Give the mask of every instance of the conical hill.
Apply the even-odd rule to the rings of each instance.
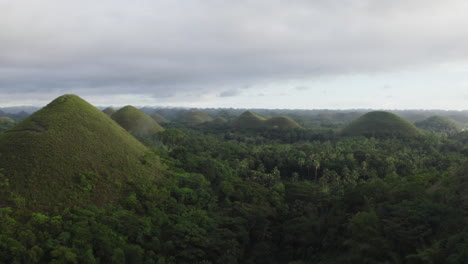
[[[270,118],[265,121],[266,126],[271,128],[288,129],[295,129],[302,128],[297,122],[292,119],[288,117],[282,116],[277,116],[279,117],[274,117]]]
[[[374,111],[365,114],[357,119],[353,121],[346,127],[342,130],[342,134],[348,136],[363,136],[376,137],[399,136],[414,136],[420,134],[420,131],[412,124],[406,120],[392,113],[383,111]]]
[[[302,128],[298,123],[289,117],[281,116],[269,118],[268,119],[260,116],[250,111],[247,111],[242,114],[235,120],[233,122],[234,126],[243,129],[257,128],[278,129],[295,129]]]
[[[434,133],[445,135],[451,135],[456,133],[460,130],[459,129],[454,121],[447,117],[441,116],[432,116],[426,119],[415,123],[415,126],[419,128],[429,132]]]
[[[27,206],[39,210],[48,210],[52,208],[92,203],[97,205],[105,204],[119,199],[125,184],[130,181],[134,183],[150,181],[160,174],[156,160],[148,157],[147,148],[111,119],[96,108],[75,95],[65,95],[58,98],[11,129],[0,135],[0,165],[2,169],[0,177],[4,184],[0,185],[0,205],[10,204],[12,196],[25,201]]]
[[[207,122],[213,121],[213,117],[211,117],[208,113],[198,110],[191,110],[189,111],[184,111],[181,113],[180,120],[182,122],[191,125],[198,125]]]
[[[111,116],[117,111],[115,109],[111,107],[108,107],[103,110],[101,111],[104,112],[106,115]]]
[[[165,123],[169,123],[169,122],[165,117],[158,113],[154,113],[150,116],[158,123],[161,124]]]
[[[127,106],[120,109],[111,116],[115,121],[129,132],[136,137],[141,138],[147,137],[164,130],[155,120],[145,113],[138,109],[132,106]]]

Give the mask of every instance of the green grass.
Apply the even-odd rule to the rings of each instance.
[[[120,109],[111,116],[113,120],[114,120],[130,133],[136,137],[140,138],[144,138],[152,135],[156,133],[165,130],[157,122],[148,115],[140,110],[132,106],[127,106]]]
[[[106,115],[111,116],[117,111],[115,109],[111,107],[109,107],[105,108],[102,112],[104,112]]]
[[[292,119],[288,117],[282,116],[269,118],[267,119],[258,115],[255,113],[248,111],[246,111],[237,118],[233,123],[234,126],[242,129],[257,128],[283,129],[288,129],[303,128],[299,124]]]
[[[0,191],[0,204],[5,205],[8,199],[14,196],[16,200],[25,200],[28,207],[40,210],[90,203],[99,205],[118,200],[128,181],[136,183],[150,181],[162,174],[156,158],[149,160],[146,156],[148,152],[147,148],[101,111],[75,95],[65,95],[58,98],[20,123],[10,130],[0,135],[0,167],[4,176],[9,182],[9,187],[4,187]]]
[[[207,113],[202,111],[196,110],[191,110],[189,111],[185,111],[181,113],[180,120],[182,122],[191,125],[196,125],[204,123],[213,121],[213,118]]]
[[[406,120],[392,113],[381,111],[374,111],[365,114],[352,122],[346,127],[342,130],[342,134],[348,136],[366,136],[370,137],[405,136],[413,136],[417,135],[421,133],[415,126]]]

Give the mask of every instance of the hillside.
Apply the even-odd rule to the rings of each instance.
[[[276,129],[288,129],[303,128],[299,124],[292,119],[288,117],[283,116],[268,118],[268,119],[260,116],[250,111],[246,111],[233,121],[233,125],[238,128],[245,129],[259,128]]]
[[[150,116],[158,123],[161,124],[165,123],[169,123],[169,122],[165,117],[158,113],[154,113]]]
[[[388,112],[380,111],[374,111],[365,114],[357,119],[353,121],[346,127],[342,130],[342,134],[348,136],[370,136],[375,137],[398,136],[414,136],[420,134],[420,132],[414,125],[402,118],[394,114]]]
[[[224,118],[222,117],[218,117],[214,119],[213,122],[216,123],[220,124],[225,123],[228,121]]]
[[[3,116],[1,117],[0,118],[0,133],[5,131],[11,128],[15,125],[16,122],[12,118],[4,116]]]
[[[267,127],[273,128],[286,129],[293,129],[302,128],[297,122],[292,119],[288,117],[282,116],[278,116],[280,117],[274,117],[270,118],[263,122],[265,123]]]
[[[115,121],[129,132],[136,137],[142,138],[150,136],[156,133],[164,130],[156,121],[146,114],[140,110],[132,106],[127,106],[120,109],[111,116],[114,121]]]
[[[198,110],[192,110],[188,111],[184,111],[180,114],[179,121],[190,125],[196,125],[201,124],[207,122],[213,121],[213,119],[208,113]]]
[[[447,117],[439,116],[432,116],[422,121],[418,122],[415,123],[415,126],[428,132],[440,134],[445,135],[451,135],[457,133],[459,130],[456,123],[452,120]]]
[[[266,119],[250,111],[245,111],[245,112],[241,114],[238,118],[233,121],[233,125],[238,128],[244,129],[247,128],[258,128],[263,127],[263,123]]]
[[[117,111],[115,109],[111,107],[108,107],[103,110],[101,111],[104,112],[106,115],[111,116]]]
[[[138,182],[152,178],[158,170],[158,166],[153,161],[147,161],[143,165],[142,160],[148,149],[107,116],[96,108],[75,95],[65,95],[58,98],[20,123],[10,130],[0,135],[0,168],[4,169],[3,174],[9,182],[8,186],[4,185],[0,192],[0,203],[4,206],[12,195],[17,199],[23,199],[28,206],[40,210],[86,203],[105,204],[120,198],[121,191],[127,181]]]

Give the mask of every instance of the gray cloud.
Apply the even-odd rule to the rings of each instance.
[[[219,97],[231,97],[236,96],[241,94],[241,93],[240,89],[232,89],[224,91],[219,94]]]
[[[0,94],[53,93],[73,92],[87,94],[122,94],[131,93],[148,94],[163,98],[181,94],[212,92],[221,96],[234,96],[240,87],[265,81],[272,82],[293,79],[313,78],[318,76],[391,71],[426,65],[468,60],[468,32],[465,28],[468,18],[465,13],[468,7],[468,2],[460,0],[442,1],[434,0],[360,1],[321,0],[317,1],[251,0],[229,1],[201,0],[155,0],[127,1],[122,0],[80,1],[46,0],[41,1],[9,0],[0,3]]]

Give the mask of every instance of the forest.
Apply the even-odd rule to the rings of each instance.
[[[40,173],[29,163],[24,184],[31,187],[27,190],[14,182],[22,175],[18,166],[10,166],[13,160],[28,162],[20,146],[13,158],[8,155],[18,135],[42,137],[48,134],[60,145],[64,132],[57,132],[53,122],[60,114],[53,109],[76,99],[64,98],[25,118],[0,119],[0,209],[0,263],[286,263],[295,264],[318,263],[468,263],[468,201],[467,182],[468,132],[464,131],[459,121],[440,117],[412,123],[392,114],[386,123],[378,123],[379,129],[363,123],[387,118],[386,114],[376,112],[377,118],[362,119],[363,113],[348,112],[330,115],[318,121],[317,115],[291,116],[273,120],[263,112],[244,114],[233,111],[194,113],[181,118],[186,111],[141,109],[148,114],[156,112],[167,119],[156,126],[137,124],[129,124],[138,115],[147,115],[135,108],[109,113],[113,120],[96,109],[89,109],[89,113],[110,126],[117,122],[146,147],[145,156],[139,159],[142,164],[155,162],[150,172],[140,169],[138,178],[157,170],[157,180],[119,180],[116,199],[102,198],[102,193],[113,192],[101,186],[100,179],[105,177],[95,163],[73,175],[73,184],[62,187],[73,191],[61,193],[54,183],[55,177],[40,176],[44,183],[27,180]],[[99,138],[100,127],[75,134],[85,123],[74,112],[66,118],[78,118],[70,127],[75,141],[77,137]],[[59,175],[68,175],[70,169],[57,159]],[[60,146],[62,157],[82,149]],[[69,107],[87,113],[88,109],[79,102]],[[369,133],[346,130],[348,126],[368,129]],[[283,128],[282,124],[297,120],[298,126]],[[51,199],[44,192],[57,193]],[[41,158],[48,153],[36,152]],[[396,132],[388,132],[397,124]],[[103,164],[100,160],[89,161]]]

